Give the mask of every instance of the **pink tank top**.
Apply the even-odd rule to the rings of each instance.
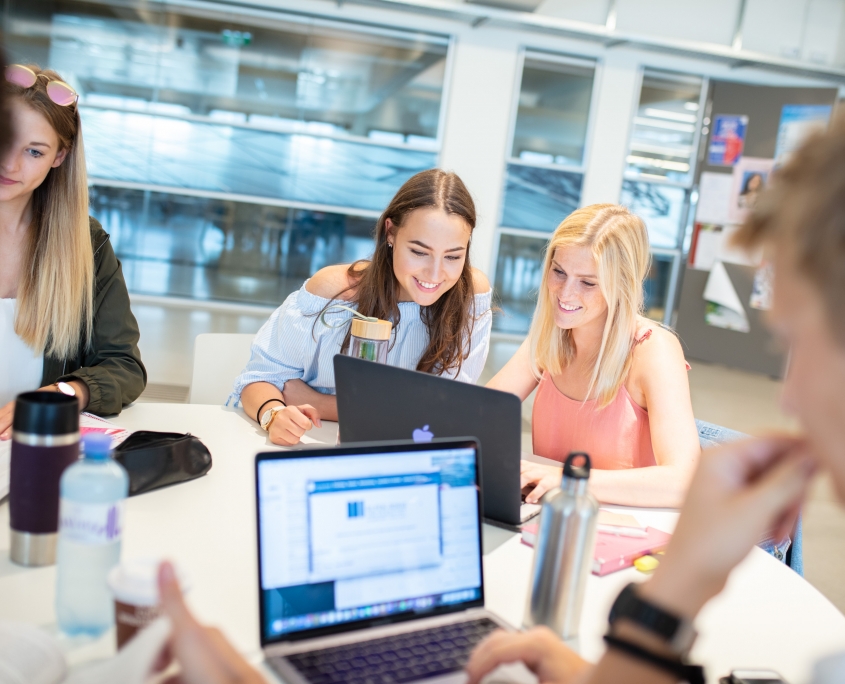
[[[562,462],[571,451],[581,451],[589,453],[593,468],[611,470],[655,466],[656,462],[652,447],[648,412],[633,400],[623,384],[610,404],[599,411],[595,400],[581,401],[567,397],[555,385],[548,373],[544,373],[538,387],[533,407],[532,424],[533,452],[537,455]],[[650,329],[637,340],[637,345],[649,338],[651,334]]]

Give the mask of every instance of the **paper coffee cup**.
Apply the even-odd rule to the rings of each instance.
[[[158,570],[162,560],[155,558],[139,558],[124,561],[109,572],[107,580],[115,601],[115,618],[117,642],[118,649],[122,648],[134,635],[156,619],[161,613],[158,586]],[[176,573],[182,591],[187,590],[183,574],[177,568]]]

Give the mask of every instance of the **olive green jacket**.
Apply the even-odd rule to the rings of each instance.
[[[93,334],[89,346],[82,341],[73,358],[59,359],[45,354],[42,381],[42,386],[73,379],[84,381],[90,393],[88,405],[85,410],[100,415],[117,414],[140,395],[146,386],[147,376],[138,348],[139,328],[130,308],[130,302],[120,263],[116,257],[109,241],[109,236],[95,219],[91,218],[90,225],[95,267]]]

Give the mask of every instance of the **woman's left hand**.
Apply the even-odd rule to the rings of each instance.
[[[560,486],[562,474],[562,467],[543,465],[524,460],[521,460],[521,489],[528,487],[534,487],[526,495],[525,499],[526,503],[538,503],[544,494],[550,490]]]

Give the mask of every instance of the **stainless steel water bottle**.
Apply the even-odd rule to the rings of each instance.
[[[14,409],[10,472],[10,557],[13,562],[27,566],[41,566],[55,564],[59,513],[59,482],[64,469],[79,458],[79,405],[76,398],[53,392],[29,392],[18,395]]]
[[[598,512],[598,502],[587,490],[591,465],[587,453],[574,452],[569,454],[564,464],[561,486],[547,493],[543,499],[531,578],[531,587],[524,620],[525,627],[545,625],[565,639],[577,636],[587,579],[591,569]]]

